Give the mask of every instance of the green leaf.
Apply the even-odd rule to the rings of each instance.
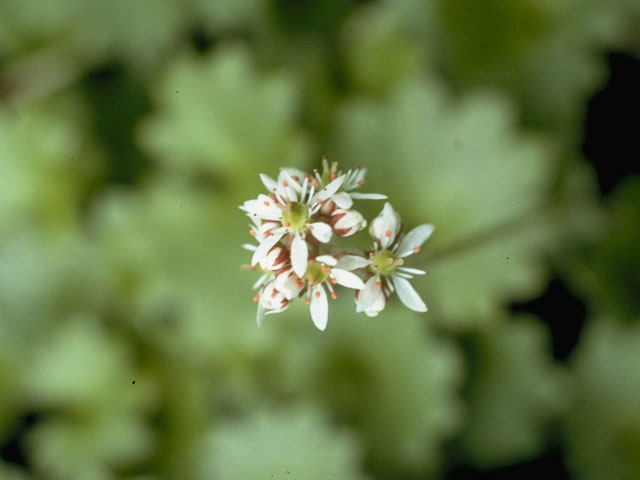
[[[144,148],[170,170],[179,173],[209,173],[235,187],[246,182],[255,183],[256,171],[272,172],[281,166],[302,164],[309,145],[295,125],[298,103],[294,78],[282,72],[265,74],[257,71],[250,54],[244,46],[227,46],[219,48],[206,58],[185,56],[174,62],[155,90],[156,112],[141,126],[140,141]]]
[[[200,465],[198,479],[208,480],[214,478],[223,480],[248,479],[295,479],[323,480],[333,478],[358,480],[367,478],[361,471],[361,449],[352,433],[332,427],[317,409],[296,407],[278,410],[260,410],[240,419],[223,421],[215,425],[196,457]]]
[[[572,360],[571,369],[575,377],[575,398],[566,422],[566,439],[570,464],[580,479],[591,480],[617,479],[624,480],[636,479],[640,474],[640,377],[640,328],[638,324],[624,326],[610,320],[593,320],[586,330]]]
[[[551,421],[568,406],[567,374],[554,364],[550,354],[548,334],[539,322],[532,319],[520,319],[511,323],[505,323],[484,330],[473,337],[468,360],[470,376],[465,395],[468,407],[466,422],[460,441],[463,454],[469,462],[484,469],[510,464],[539,454],[547,445],[547,434]]]

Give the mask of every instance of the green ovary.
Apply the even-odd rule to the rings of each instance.
[[[312,262],[307,268],[305,275],[306,280],[313,285],[317,285],[323,282],[327,279],[329,275],[322,268],[322,264],[318,262]]]
[[[284,225],[290,228],[294,231],[299,231],[306,225],[308,218],[308,210],[306,205],[294,202],[285,206],[282,210],[283,217],[281,218]]]
[[[401,259],[396,259],[393,255],[389,250],[382,250],[375,253],[372,259],[371,267],[375,273],[379,273],[380,275],[385,276],[392,275],[396,271],[397,267],[403,264],[405,262]]]

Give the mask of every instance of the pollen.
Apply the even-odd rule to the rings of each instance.
[[[330,175],[330,179],[333,180],[336,178],[336,174],[332,172]]]
[[[253,302],[257,302],[259,299],[259,295],[257,294],[256,293],[253,297]]]
[[[300,279],[299,278],[296,280],[296,284],[298,287],[302,287],[304,284],[304,282]]]
[[[308,296],[304,301],[306,305],[309,305],[310,303],[310,299]]]
[[[256,234],[256,233],[253,229],[249,231],[249,233],[251,236],[255,236]]]
[[[331,292],[331,297],[333,300],[337,299],[337,295],[338,296],[336,292]]]
[[[314,260],[313,259],[309,259],[308,261],[308,265],[312,265],[314,262]]]
[[[386,238],[387,237],[390,237],[392,233],[391,230],[387,230],[385,233]]]
[[[334,277],[330,277],[330,280],[332,284],[336,284],[337,283],[337,279]]]
[[[316,203],[317,205],[321,205],[322,204],[322,200],[318,199],[317,198]]]
[[[380,283],[379,281],[375,283],[375,287],[377,288],[381,288],[381,281]]]
[[[270,202],[266,201],[263,202],[265,206],[270,206]]]
[[[288,221],[286,221],[285,224],[286,227],[290,227],[291,225],[292,224]]]
[[[414,247],[413,249],[413,253],[416,254],[420,252],[420,248],[418,247]]]
[[[321,295],[320,291],[316,291],[315,294],[316,298],[319,298]]]
[[[360,180],[359,182],[358,180],[358,185],[361,186],[362,186],[366,183],[365,182],[364,180]]]
[[[284,187],[288,187],[289,185],[287,181],[283,181],[282,183]]]
[[[313,230],[313,226],[311,225],[309,225],[308,228],[309,231],[312,231]]]

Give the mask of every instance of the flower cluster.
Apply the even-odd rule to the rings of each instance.
[[[384,309],[387,300],[394,292],[408,308],[420,312],[426,311],[427,307],[409,282],[413,275],[423,275],[424,271],[404,266],[405,258],[419,251],[422,244],[433,233],[433,225],[423,223],[403,236],[400,216],[387,201],[377,217],[370,222],[369,232],[373,240],[372,249],[361,252],[350,252],[331,241],[333,236],[349,237],[363,230],[367,224],[361,213],[353,208],[354,199],[387,199],[384,195],[355,191],[364,184],[366,169],[358,168],[343,172],[335,162],[331,163],[323,159],[322,171],[315,169],[311,174],[292,168],[282,168],[277,180],[263,174],[259,175],[269,193],[247,201],[240,207],[251,220],[250,233],[258,244],[244,244],[245,249],[253,251],[250,268],[263,273],[253,287],[258,292],[253,298],[258,304],[257,321],[260,326],[266,315],[285,311],[296,297],[305,297],[314,325],[322,331],[326,328],[328,317],[328,294],[333,299],[337,299],[336,284],[355,290],[356,311],[373,317]]]

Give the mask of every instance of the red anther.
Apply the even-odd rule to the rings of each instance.
[[[420,248],[419,247],[415,247],[414,249],[413,247],[413,253],[416,254],[420,252]]]
[[[295,175],[292,177],[296,182],[299,181],[299,177]]]
[[[315,262],[314,261],[313,259],[309,259],[308,262],[309,265],[311,265]]]
[[[321,205],[322,204],[322,200],[318,199],[317,198],[316,203],[317,205]]]
[[[332,284],[336,284],[337,283],[337,279],[334,277],[330,277],[330,280]]]
[[[379,281],[375,283],[375,287],[377,288],[381,288],[381,281],[380,283]]]
[[[285,224],[286,227],[290,227],[291,225],[292,224],[288,221],[286,221]]]
[[[306,305],[309,305],[310,303],[310,299],[308,296],[304,301]]]
[[[274,288],[272,292],[272,297],[274,298],[280,293]]]
[[[312,225],[308,225],[308,230],[311,231],[313,230],[313,226]]]
[[[331,292],[331,297],[334,301],[337,297],[337,293],[335,292]]]
[[[277,203],[277,199],[276,195],[272,193],[272,194],[269,195],[269,196],[273,201]]]
[[[326,271],[326,266],[323,264],[321,264],[320,268],[322,271]]]
[[[318,183],[316,179],[312,179],[311,181],[311,185],[314,187],[315,187],[319,184]]]
[[[316,168],[314,168],[313,171],[314,173],[318,173],[318,169]]]
[[[253,297],[253,302],[257,302],[259,299],[259,295],[257,294],[256,293]]]
[[[321,295],[320,291],[316,291],[315,294],[316,298],[319,298]]]
[[[304,284],[304,282],[300,279],[299,278],[296,280],[296,284],[298,287],[302,287]]]
[[[336,174],[332,172],[331,174],[330,172],[330,179],[333,180],[336,178]]]
[[[360,180],[359,182],[358,180],[358,185],[362,186],[366,183],[365,182],[364,180]]]
[[[385,233],[386,238],[387,237],[390,237],[392,233],[391,230],[387,230]]]
[[[264,236],[267,237],[271,235],[271,230],[268,230],[267,232],[266,230]]]
[[[282,182],[282,183],[284,187],[288,187],[288,185],[289,185],[287,181],[286,180]]]
[[[271,205],[270,204],[270,202],[266,201],[264,201],[264,205],[267,206]]]
[[[256,233],[253,229],[249,231],[249,233],[251,236],[255,236],[256,234]]]

